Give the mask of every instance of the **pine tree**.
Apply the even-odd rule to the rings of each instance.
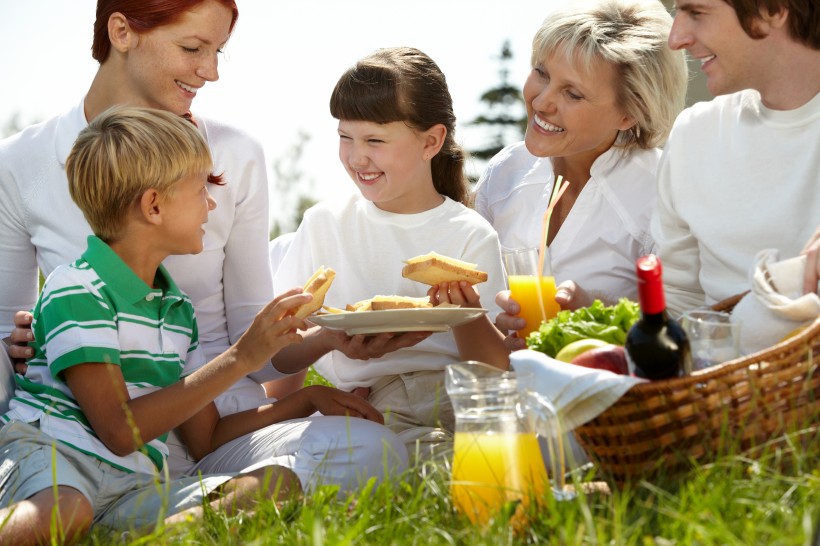
[[[506,145],[522,139],[526,130],[527,121],[526,110],[523,96],[520,89],[509,83],[509,64],[514,57],[509,41],[505,41],[502,45],[500,54],[498,58],[500,65],[499,73],[500,81],[499,85],[487,90],[481,95],[480,100],[487,108],[486,113],[478,116],[472,121],[470,125],[487,127],[490,131],[489,144],[479,149],[470,150],[472,157],[482,160],[489,160]]]

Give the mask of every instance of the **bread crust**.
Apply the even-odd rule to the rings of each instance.
[[[309,302],[295,309],[294,316],[300,318],[305,318],[311,314],[319,310],[323,305],[325,296],[331,285],[335,277],[335,270],[321,266],[304,285],[303,291],[313,294],[313,299]]]
[[[422,297],[390,296],[378,295],[371,298],[347,305],[346,310],[353,312],[373,311],[397,309],[422,308],[432,308],[433,306],[428,297]]]
[[[433,286],[446,282],[464,281],[473,284],[484,282],[488,279],[488,273],[475,269],[474,265],[433,253],[421,256],[408,260],[402,271],[402,277]]]

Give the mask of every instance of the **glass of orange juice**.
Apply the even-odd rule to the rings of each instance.
[[[532,332],[537,330],[543,321],[553,318],[561,308],[555,300],[556,290],[556,283],[551,271],[548,254],[544,260],[543,269],[539,271],[539,257],[537,248],[516,248],[514,249],[504,249],[502,253],[512,299],[520,305],[521,311],[518,315],[526,320],[526,326],[518,332],[518,336],[524,338]]]

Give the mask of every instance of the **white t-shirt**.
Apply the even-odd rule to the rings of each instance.
[[[342,308],[349,304],[378,295],[426,296],[429,286],[401,277],[403,260],[433,251],[454,258],[477,264],[479,269],[488,273],[488,282],[476,285],[492,322],[500,311],[494,301],[496,293],[505,288],[505,279],[497,236],[491,226],[474,211],[450,199],[433,209],[417,214],[397,214],[383,211],[357,194],[340,201],[320,203],[308,210],[273,280],[276,293],[302,285],[320,265],[336,270],[336,277],[325,299],[325,305]],[[381,358],[364,361],[350,359],[335,350],[318,361],[316,367],[321,374],[339,388],[349,390],[358,386],[370,386],[383,376],[423,370],[442,370],[446,364],[459,361],[460,357],[451,332],[436,333],[414,347],[399,350]]]
[[[181,290],[189,295],[194,305],[200,330],[200,341],[207,359],[212,359],[233,344],[247,328],[255,316],[274,296],[267,250],[268,240],[269,211],[266,163],[261,146],[249,136],[231,127],[195,116],[198,127],[208,142],[214,161],[214,173],[222,174],[225,186],[210,185],[209,190],[218,204],[205,225],[204,250],[198,255],[170,256],[164,264]],[[81,102],[67,113],[33,126],[0,142],[0,308],[0,335],[7,336],[12,327],[14,312],[33,308],[38,296],[38,267],[46,277],[59,265],[71,262],[81,255],[91,231],[81,212],[69,195],[64,163],[78,134],[87,124]],[[258,406],[265,392],[256,381],[246,378],[217,400],[220,412],[229,413]],[[283,376],[270,365],[252,376],[261,381]]]
[[[709,305],[750,289],[749,275],[756,253],[763,249],[778,249],[782,259],[797,256],[820,222],[820,93],[802,107],[788,111],[775,111],[762,106],[758,92],[749,90],[715,98],[709,102],[696,104],[679,115],[666,146],[659,170],[659,196],[657,210],[652,222],[652,231],[663,265],[667,304],[673,314],[704,305]]]
[[[635,262],[637,258],[654,250],[648,228],[651,209],[656,196],[655,185],[656,170],[660,155],[660,150],[634,150],[626,153],[618,149],[611,149],[596,159],[591,168],[591,177],[581,192],[549,248],[550,263],[557,282],[573,280],[594,296],[612,304],[623,296],[637,301]],[[554,176],[551,159],[533,156],[520,141],[505,148],[492,159],[478,182],[475,195],[475,209],[489,221],[498,233],[503,248],[538,247],[541,243],[543,218],[554,186]]]

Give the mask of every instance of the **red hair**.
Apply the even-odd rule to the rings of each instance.
[[[205,0],[98,0],[92,48],[92,57],[102,64],[110,54],[111,45],[108,34],[108,21],[112,14],[118,12],[124,15],[133,29],[138,33],[144,33],[158,27],[174,23],[182,14],[192,9]],[[231,10],[232,16],[230,31],[232,32],[238,16],[238,10],[235,0],[217,0]]]

